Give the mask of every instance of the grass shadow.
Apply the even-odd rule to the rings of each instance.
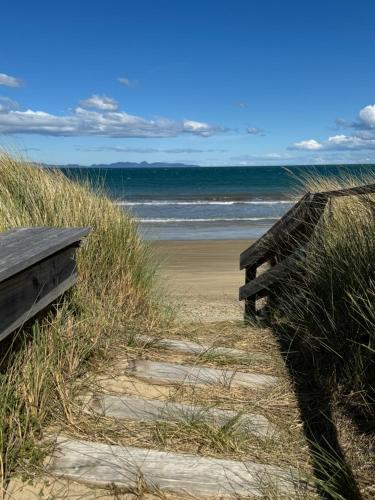
[[[305,436],[308,444],[318,491],[321,498],[334,499],[358,500],[362,498],[350,466],[347,462],[338,438],[338,434],[333,415],[333,397],[328,383],[322,382],[322,378],[316,377],[316,368],[312,353],[307,353],[298,343],[297,337],[293,332],[278,328],[273,325],[273,332],[276,338],[291,380],[293,384],[302,421]]]

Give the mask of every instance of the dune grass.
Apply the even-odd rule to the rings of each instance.
[[[337,198],[330,201],[317,228],[309,242],[303,263],[289,279],[285,287],[285,299],[279,301],[278,305],[288,326],[293,328],[305,350],[312,353],[317,371],[323,375],[332,375],[335,384],[341,387],[348,397],[355,392],[357,409],[367,415],[375,416],[375,375],[374,366],[375,340],[375,194],[366,196]],[[309,191],[325,191],[358,185],[358,180],[347,178],[340,180],[316,178],[306,179],[306,186]],[[375,184],[375,177],[366,180]]]
[[[12,470],[30,461],[40,460],[43,452],[36,443],[40,441],[46,424],[58,415],[67,421],[71,418],[71,402],[77,390],[77,382],[93,356],[104,356],[108,348],[122,336],[134,331],[144,331],[166,321],[166,314],[153,293],[156,265],[149,249],[138,237],[136,222],[101,193],[70,181],[60,171],[43,169],[5,153],[0,153],[0,231],[21,226],[88,227],[92,230],[83,248],[78,251],[79,283],[56,306],[46,317],[36,319],[2,344],[0,383],[0,477],[3,487]]]
[[[326,207],[323,216],[305,249],[305,256],[282,285],[281,293],[273,301],[273,321],[283,340],[284,348],[289,351],[289,364],[300,387],[305,379],[304,385],[314,392],[308,415],[317,418],[317,413],[325,414],[325,418],[346,458],[364,494],[375,465],[365,447],[361,451],[357,446],[364,435],[369,448],[374,441],[375,407],[375,195],[355,196],[332,199]],[[305,179],[305,188],[312,192],[320,192],[363,184],[375,183],[374,176],[359,180],[347,177],[340,180],[316,177]],[[328,443],[322,443],[322,431],[311,431],[314,453],[325,457],[327,463],[332,462],[330,474],[334,480],[334,466],[344,469],[336,455],[337,450],[330,452]],[[350,420],[351,432],[342,440],[338,414]],[[327,402],[319,401],[319,392],[325,395]],[[352,480],[345,471],[347,481]],[[329,424],[333,420],[336,426]]]

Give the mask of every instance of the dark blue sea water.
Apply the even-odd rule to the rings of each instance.
[[[263,233],[292,206],[302,188],[301,179],[307,175],[344,176],[348,174],[360,176],[369,172],[375,172],[375,166],[364,165],[345,166],[294,167],[218,167],[154,168],[75,168],[63,169],[65,174],[80,181],[88,181],[95,186],[103,188],[117,203],[134,214],[140,222],[140,229],[146,239],[250,239],[259,237]]]

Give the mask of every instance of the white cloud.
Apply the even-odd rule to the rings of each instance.
[[[85,108],[95,108],[104,111],[116,111],[118,108],[118,103],[113,99],[104,95],[101,96],[94,93],[90,98],[80,101],[80,105]]]
[[[19,87],[22,85],[22,81],[19,79],[15,77],[8,75],[4,73],[0,73],[0,85],[11,87]]]
[[[359,119],[361,123],[364,127],[373,128],[375,128],[375,105],[368,105],[361,109],[359,113]]]
[[[7,97],[1,97],[0,95],[0,113],[7,113],[8,111],[18,109],[18,103],[15,101]]]
[[[294,143],[292,149],[307,150],[318,150],[322,148],[322,144],[317,141],[313,139],[309,139],[311,140],[306,140]]]
[[[182,123],[184,131],[203,136],[207,136],[212,135],[212,127],[208,124],[207,123],[190,120],[184,120]]]
[[[246,129],[246,132],[251,135],[259,135],[263,136],[265,135],[265,131],[263,129],[256,127],[250,127]]]
[[[350,151],[371,150],[375,149],[375,105],[367,105],[359,111],[357,120],[352,122],[342,119],[336,120],[337,125],[353,130],[347,134],[338,134],[327,138],[326,140],[320,141],[313,139],[305,140],[295,143],[289,149],[312,151]]]
[[[374,153],[368,154],[362,154],[357,150],[351,150],[339,151],[331,150],[329,151],[319,151],[314,154],[310,151],[306,151],[304,154],[299,151],[294,151],[275,153],[267,153],[255,155],[249,154],[240,155],[229,158],[230,165],[264,165],[304,165],[336,164],[375,163]]]
[[[136,80],[132,80],[127,77],[119,77],[118,80],[121,84],[127,86],[128,88],[132,88],[136,87],[138,83]]]
[[[215,134],[224,130],[220,127],[202,122],[187,120],[180,121],[161,118],[151,120],[135,115],[131,115],[123,111],[89,110],[79,106],[70,115],[55,115],[42,111],[36,111],[29,109],[25,111],[11,110],[0,114],[0,133],[7,134],[36,134],[62,136],[104,136],[117,138],[132,137],[148,137],[153,138],[172,137],[187,133],[205,137]]]
[[[318,150],[325,151],[334,150],[332,151],[355,150],[375,149],[375,136],[372,138],[364,139],[358,136],[349,136],[341,134],[339,135],[331,136],[326,141],[318,142],[314,140],[302,141],[293,145],[290,149],[294,149],[310,151],[314,151]]]

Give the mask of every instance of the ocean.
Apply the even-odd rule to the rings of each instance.
[[[206,167],[118,168],[62,168],[66,175],[79,181],[88,181],[94,186],[103,188],[108,195],[125,210],[129,211],[138,219],[142,236],[149,240],[231,239],[254,239],[259,237],[273,225],[294,203],[301,191],[301,179],[307,175],[344,176],[349,173],[358,176],[375,171],[375,166],[367,165],[333,166],[322,165],[311,167],[306,166],[280,167]]]

